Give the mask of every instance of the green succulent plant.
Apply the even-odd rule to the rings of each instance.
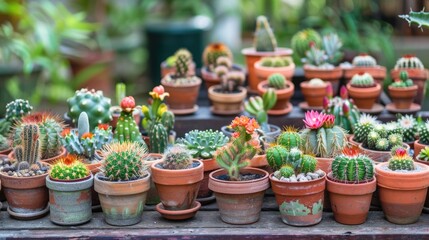
[[[425,148],[421,150],[417,157],[417,159],[420,159],[418,160],[429,162],[429,147],[425,147]]]
[[[184,138],[180,138],[175,141],[179,144],[183,144],[189,151],[189,152],[194,158],[207,159],[213,158],[215,151],[219,148],[225,145],[229,140],[229,138],[225,136],[222,132],[210,130],[193,130],[185,134]]]

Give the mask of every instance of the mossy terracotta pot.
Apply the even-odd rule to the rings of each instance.
[[[387,168],[388,163],[381,163],[375,166],[377,183],[381,205],[386,218],[389,221],[396,224],[411,224],[417,222],[422,212],[426,197],[429,184],[429,166],[419,163],[413,163],[420,170],[416,171],[407,172],[393,171]]]
[[[273,115],[281,115],[289,113],[292,109],[289,102],[294,93],[294,85],[291,81],[286,81],[286,88],[282,89],[276,89],[275,91],[277,98],[276,104],[269,111],[268,109],[268,114]],[[268,89],[268,80],[263,80],[265,81],[260,82],[257,87],[258,89],[258,93],[262,96]]]
[[[256,74],[259,79],[259,81],[263,81],[267,79],[271,75],[275,73],[278,73],[284,76],[287,80],[292,81],[292,76],[293,78],[295,68],[295,64],[293,62],[291,58],[290,60],[290,64],[289,66],[279,67],[270,67],[262,66],[262,62],[260,60],[256,62],[255,61],[254,67]]]
[[[90,221],[92,217],[92,196],[91,198],[92,191],[91,189],[93,185],[93,175],[91,174],[88,178],[72,181],[64,181],[51,179],[49,176],[46,176],[46,185],[49,190],[50,220],[54,223],[61,225],[78,225]]]
[[[387,162],[390,158],[391,156],[390,151],[380,151],[368,149],[364,147],[363,148],[363,144],[359,144],[359,148],[361,152],[370,158],[376,163],[378,163]],[[410,147],[408,144],[404,143],[403,142],[403,146],[407,151],[407,153],[410,149]]]
[[[323,107],[323,98],[327,96],[327,85],[321,86],[310,86],[309,81],[305,81],[300,83],[301,91],[304,96],[304,98],[307,103],[309,107]],[[330,82],[326,82],[326,84],[331,84]]]
[[[376,180],[374,177],[370,182],[356,183],[350,183],[338,182],[332,179],[332,171],[327,178],[327,191],[329,192],[329,196],[332,210],[334,214],[334,219],[338,222],[343,224],[352,225],[362,224],[366,221],[370,206],[373,193],[376,189]]]
[[[420,143],[420,140],[416,140],[414,143],[414,158],[415,160],[421,151],[422,150],[426,147],[429,146],[429,145],[427,145]]]
[[[417,84],[409,87],[401,87],[401,88],[389,86],[388,88],[389,92],[389,94],[393,102],[396,109],[409,109],[412,104],[414,99],[417,95],[418,88]]]
[[[346,83],[348,83],[356,73],[357,74],[364,72],[370,74],[378,84],[382,84],[386,76],[387,72],[386,67],[377,65],[376,66],[370,67],[357,67],[355,66],[351,68],[344,69],[344,78],[346,79]]]
[[[221,169],[215,171],[210,174],[209,184],[209,188],[214,192],[219,210],[221,220],[230,224],[250,224],[258,221],[260,217],[260,213],[262,206],[265,190],[269,188],[268,173],[262,169],[252,168],[245,168],[240,171],[241,174],[256,174],[260,176],[259,178],[253,180],[241,181],[231,181],[218,179],[220,176],[228,174],[225,170]]]
[[[339,79],[343,76],[343,72],[342,68],[338,67],[336,67],[332,69],[321,69],[313,67],[306,65],[305,64],[303,68],[304,70],[305,79],[310,80],[314,78],[319,78],[325,81],[331,82],[334,95],[338,93],[339,85]]]
[[[272,189],[275,195],[276,201],[279,206],[281,217],[283,222],[289,225],[296,226],[309,226],[317,224],[322,220],[323,208],[324,192],[326,185],[326,174],[324,177],[306,182],[291,182],[281,181],[274,178],[272,173],[270,178]]]
[[[381,88],[380,84],[376,83],[375,86],[371,87],[354,87],[349,82],[346,86],[350,96],[353,100],[356,106],[360,109],[372,109],[373,105],[377,101],[379,97],[381,92]]]
[[[211,111],[216,114],[221,115],[235,115],[241,113],[243,110],[243,102],[247,95],[247,90],[243,87],[239,87],[239,92],[233,93],[224,93],[220,92],[221,86],[219,85],[213,85],[208,90],[208,97],[212,104]]]
[[[405,71],[408,73],[408,77],[413,80],[414,84],[418,86],[418,89],[416,97],[414,99],[414,103],[421,105],[424,99],[424,93],[426,84],[426,80],[428,79],[429,74],[427,69],[392,69],[390,73],[393,80],[401,79],[400,78],[400,73],[401,71]]]
[[[171,95],[165,99],[168,105],[170,110],[175,114],[179,115],[190,114],[194,113],[198,109],[196,104],[201,83],[203,82],[198,78],[197,82],[184,85],[175,84],[165,81],[165,79],[161,80],[161,83],[165,89],[165,92],[167,92]]]
[[[150,174],[140,179],[129,181],[116,182],[101,180],[102,173],[97,173],[94,178],[94,187],[99,196],[101,206],[106,223],[116,226],[125,226],[137,224],[142,220],[142,214],[146,199],[147,192],[150,188]]]

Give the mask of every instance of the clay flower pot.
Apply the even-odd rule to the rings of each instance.
[[[7,155],[12,152],[13,148],[10,148],[2,151],[0,151],[0,155]]]
[[[306,80],[310,80],[314,78],[319,78],[323,80],[331,83],[334,94],[334,95],[338,92],[339,84],[339,80],[343,75],[343,71],[341,67],[336,67],[332,69],[321,69],[307,65],[304,65],[303,70],[304,68],[304,73]]]
[[[415,160],[421,151],[423,149],[428,146],[429,146],[429,145],[426,145],[419,142],[421,141],[417,140],[414,143],[414,158]]]
[[[159,203],[161,201],[160,200],[155,184],[152,179],[151,177],[150,179],[150,188],[148,192],[147,191],[146,205],[154,205]],[[150,153],[145,157],[145,161],[143,161],[147,164],[147,168],[150,174],[152,175],[150,166],[154,163],[156,162],[157,163],[161,162],[162,160],[163,155],[158,153]]]
[[[102,180],[98,177],[103,176],[102,173],[97,173],[94,178],[94,187],[99,196],[100,202],[105,220],[108,224],[116,226],[124,226],[133,225],[139,223],[142,219],[143,208],[145,204],[147,193],[150,187],[150,174],[149,174],[143,178],[131,181],[115,182]]]
[[[212,103],[211,111],[216,114],[223,115],[235,115],[241,113],[243,109],[243,102],[247,95],[247,90],[243,87],[239,87],[240,92],[234,93],[224,93],[220,92],[221,85],[211,86],[208,90],[208,97]]]
[[[373,193],[376,189],[376,180],[375,178],[368,182],[362,183],[346,183],[334,181],[331,177],[333,173],[329,173],[327,179],[327,189],[329,194],[331,205],[335,220],[340,223],[345,224],[352,225],[361,224],[365,222],[369,211],[372,197]]]
[[[376,83],[375,86],[371,87],[362,87],[364,88],[357,87],[353,87],[349,82],[346,86],[351,98],[353,99],[356,106],[360,109],[372,109],[373,106],[376,101],[379,97],[381,92],[381,88],[380,84]]]
[[[112,117],[112,121],[110,122],[110,126],[112,126],[112,128],[116,128],[117,122],[120,116],[121,108],[118,106],[113,106],[115,107],[111,107],[110,110]],[[141,115],[140,117],[141,110],[136,108],[133,112],[133,117],[137,125],[139,126],[141,122]]]
[[[275,73],[278,73],[284,76],[287,80],[291,81],[292,78],[294,74],[295,66],[291,58],[289,66],[281,67],[270,67],[262,66],[262,64],[260,60],[256,62],[255,61],[254,67],[256,74],[259,79],[259,81],[263,81],[267,79],[271,75]]]
[[[241,50],[241,52],[245,57],[248,75],[248,80],[249,92],[253,93],[257,93],[257,86],[260,82],[258,76],[256,75],[256,71],[253,65],[263,57],[267,57],[280,56],[280,57],[287,56],[291,56],[293,52],[291,49],[287,48],[278,48],[273,52],[258,52],[253,48],[246,48]]]
[[[50,220],[54,223],[61,225],[78,225],[89,221],[92,217],[92,204],[91,189],[93,185],[93,177],[92,173],[89,177],[74,181],[65,181],[52,179],[48,176],[46,176],[46,185],[49,190],[50,216]]]
[[[331,166],[334,159],[335,158],[326,158],[316,157],[317,163],[316,169],[319,169],[325,172],[325,173],[330,172],[331,172]],[[326,211],[331,211],[331,205],[328,192],[324,192],[324,194],[323,209]]]
[[[305,100],[307,103],[309,107],[323,107],[323,98],[328,95],[327,94],[327,88],[326,90],[327,85],[323,86],[313,86],[309,85],[309,81],[305,81],[300,83],[301,91],[304,96]],[[331,84],[330,82],[326,82],[326,84]]]
[[[282,89],[275,89],[275,92],[277,96],[277,100],[276,103],[273,108],[269,109],[267,113],[271,115],[281,115],[289,113],[292,109],[292,107],[290,103],[289,102],[290,98],[293,96],[294,92],[294,85],[291,81],[286,81],[286,88]],[[267,91],[268,87],[268,82],[269,81],[265,80],[261,82],[260,82],[257,87],[258,88],[258,92],[261,96]]]
[[[409,78],[413,80],[414,84],[418,86],[417,96],[415,97],[414,102],[420,105],[421,105],[424,98],[424,93],[426,80],[428,79],[429,74],[427,69],[396,69],[398,70],[392,69],[390,73],[393,80],[401,79],[400,78],[400,72],[405,70],[408,74]]]
[[[191,84],[181,85],[176,84],[167,82],[163,79],[161,83],[164,87],[166,93],[167,91],[170,95],[166,100],[170,110],[177,115],[190,114],[196,112],[198,108],[196,104],[200,87],[202,81],[198,78],[196,82]]]
[[[309,226],[317,224],[322,220],[323,206],[324,192],[326,184],[326,178],[324,177],[306,182],[291,182],[281,181],[273,178],[273,174],[271,174],[270,178],[272,189],[275,195],[276,201],[279,206],[281,217],[283,222],[289,225],[296,226]]]
[[[403,87],[399,88],[390,86],[388,87],[389,93],[391,97],[395,107],[398,109],[409,109],[412,104],[414,99],[417,95],[418,88],[417,84],[409,87]]]
[[[347,68],[343,69],[344,71],[344,78],[346,79],[346,83],[349,83],[352,78],[355,74],[358,74],[364,72],[370,74],[377,83],[381,85],[383,82],[386,76],[387,71],[386,67],[377,65],[373,67],[357,67],[355,66],[351,68]]]
[[[167,65],[166,61],[162,61],[160,65],[161,71],[161,76],[162,78],[169,74],[174,74],[176,72],[176,68],[174,66],[172,67],[167,66]],[[191,76],[195,75],[195,62],[192,62],[190,66],[189,73]]]
[[[359,148],[363,154],[364,154],[373,160],[376,164],[379,163],[387,162],[390,159],[391,155],[390,151],[380,151],[368,149],[364,147],[363,146],[362,142],[360,145],[359,143]],[[408,144],[404,143],[403,142],[403,147],[406,148],[407,152],[410,150],[410,146]]]
[[[421,214],[425,201],[429,184],[429,166],[416,162],[415,165],[420,170],[416,171],[406,172],[392,171],[387,168],[388,163],[381,163],[375,166],[377,182],[379,192],[379,196],[383,211],[388,221],[397,224],[409,224],[417,222]]]
[[[218,85],[221,83],[221,79],[213,72],[209,71],[207,67],[205,66],[204,65],[201,69],[201,76],[205,83],[206,88],[209,89],[211,86]],[[244,70],[241,66],[234,64],[232,66],[232,71],[239,71],[244,72]]]
[[[261,177],[257,179],[245,181],[228,181],[219,179],[219,177],[227,174],[226,170],[220,169],[215,171],[210,174],[209,184],[209,188],[214,192],[222,221],[231,224],[250,224],[258,221],[260,217],[260,213],[262,206],[265,190],[269,188],[268,173],[262,169],[252,168],[245,168],[240,171],[243,174],[247,173],[260,175]]]
[[[202,164],[203,162],[204,173],[204,177],[202,181],[197,195],[197,199],[200,203],[205,204],[210,202],[214,199],[213,192],[208,188],[209,176],[211,172],[220,168],[215,159],[213,158],[209,158],[211,159],[201,159]]]

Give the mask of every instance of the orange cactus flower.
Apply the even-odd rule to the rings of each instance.
[[[84,139],[92,139],[94,135],[93,133],[89,132],[85,133],[84,133],[81,138]]]
[[[102,130],[106,130],[104,131],[108,130],[110,126],[108,125],[110,124],[98,124],[98,129]]]
[[[64,137],[68,136],[71,132],[71,129],[70,128],[67,128],[63,129],[63,130],[60,135],[63,137]]]

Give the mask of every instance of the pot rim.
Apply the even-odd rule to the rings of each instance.
[[[375,166],[375,173],[378,180],[377,185],[385,188],[399,190],[415,190],[427,188],[429,185],[429,166],[418,162],[415,162],[418,166],[422,168],[422,171],[416,172],[399,172],[388,170],[383,169],[389,162],[383,162]],[[405,180],[403,181],[398,181],[399,185],[398,184],[392,185],[385,184],[387,179]],[[411,183],[414,186],[410,187]],[[421,181],[425,179],[427,181]]]
[[[166,82],[165,79],[168,76],[173,74],[168,74],[161,80],[161,84],[164,86],[174,88],[188,88],[195,87],[201,85],[202,81],[197,75],[191,77],[194,77],[198,80],[195,83],[183,85],[181,84],[175,84]]]
[[[275,51],[263,52],[259,52],[253,47],[248,47],[250,48],[245,48],[241,50],[241,53],[246,56],[290,56],[293,54],[293,50],[289,48],[279,47],[276,48]]]
[[[418,86],[416,85],[411,86],[407,87],[394,87],[390,85],[388,87],[389,91],[398,91],[396,92],[403,91],[414,91],[418,90]]]
[[[268,172],[262,169],[250,167],[244,167],[241,172],[245,172],[247,171],[252,172],[258,174],[264,174],[261,178],[251,180],[241,181],[231,181],[221,180],[214,177],[214,175],[220,175],[227,174],[226,170],[222,168],[214,171],[209,174],[209,189],[215,192],[226,194],[246,194],[255,193],[259,192],[264,191],[269,188],[269,181],[268,176],[269,176]]]
[[[294,92],[295,87],[293,83],[291,81],[287,80],[286,81],[285,80],[286,84],[289,87],[282,89],[275,89],[276,96],[277,95],[289,95],[289,93]],[[258,91],[262,93],[262,94],[266,92],[268,88],[268,80],[265,80],[258,83],[257,87]]]
[[[202,180],[204,176],[204,165],[201,160],[193,159],[193,162],[198,162],[199,164],[198,166],[186,169],[179,169],[175,170],[171,169],[163,169],[155,166],[161,162],[154,162],[151,166],[152,177],[152,181],[158,184],[165,184],[165,182],[169,182],[173,180],[175,181],[176,185],[185,185],[189,184],[196,183]]]
[[[241,86],[239,86],[239,88],[240,92],[236,93],[220,93],[215,91],[215,89],[217,89],[221,87],[221,85],[217,84],[218,85],[214,85],[210,87],[209,86],[208,93],[210,95],[225,96],[231,96],[235,97],[243,95],[247,95],[247,89],[245,87]],[[245,99],[245,96],[244,97]]]
[[[134,180],[128,181],[117,182],[111,181],[107,181],[99,179],[99,176],[104,175],[102,172],[99,172],[95,174],[94,179],[94,188],[97,193],[101,194],[119,196],[125,195],[129,195],[141,193],[148,191],[150,188],[150,179],[151,175],[148,171],[148,173],[145,177]],[[125,189],[129,190],[131,189],[134,191],[127,191],[126,193],[110,191],[113,188],[108,186],[120,186],[121,189]]]
[[[330,192],[342,195],[364,195],[369,194],[375,192],[376,188],[377,181],[375,175],[371,180],[357,183],[353,182],[345,182],[337,181],[332,178],[332,172],[331,172],[327,175],[326,179],[327,183],[327,190]]]
[[[75,181],[58,181],[50,178],[50,175],[46,176],[46,187],[49,189],[57,191],[66,192],[72,192],[79,191],[91,188],[93,185],[94,178],[92,172],[88,177]]]

